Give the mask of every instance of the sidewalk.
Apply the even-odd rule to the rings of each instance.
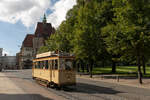
[[[0,100],[20,100],[20,99],[24,100],[31,99],[27,96],[23,97],[25,98],[20,98],[19,94],[20,95],[26,94],[25,93],[25,92],[14,84],[10,79],[5,76],[5,74],[1,73],[0,74]],[[13,99],[12,97],[13,95]]]
[[[109,75],[110,76],[112,77],[106,78],[102,76],[104,75],[93,75],[93,79],[92,77],[91,79],[89,75],[77,75],[77,77],[87,79],[96,81],[100,81],[104,82],[113,83],[121,85],[133,86],[134,87],[143,88],[150,89],[150,78],[146,79],[143,79],[143,84],[142,85],[138,83],[138,79],[136,78],[119,78],[118,80],[118,76],[114,75],[111,75],[113,76]]]
[[[57,95],[51,93],[40,86],[31,82],[30,81],[21,79],[11,74],[9,75],[4,74],[6,73],[0,73],[0,100],[58,100],[62,97],[55,96]]]
[[[5,76],[5,74],[1,73],[0,74],[0,94],[24,94],[23,90],[18,87],[13,83],[12,82],[10,79]]]

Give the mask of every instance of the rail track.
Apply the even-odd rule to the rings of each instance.
[[[61,88],[54,88],[56,87],[51,88],[47,87],[47,84],[42,83],[38,82],[38,84],[43,86],[43,88],[47,89],[49,91],[57,95],[62,97],[63,98],[67,100],[89,100],[87,99],[92,100],[128,100],[128,99],[121,96],[109,94],[109,96],[107,93],[107,96],[103,94],[104,95],[100,95],[98,92],[98,90],[94,88],[90,87],[86,88],[79,84],[81,83],[78,83],[77,86],[67,86],[60,89]],[[77,92],[86,93],[88,94],[88,97],[87,98],[82,95],[81,96],[75,93],[79,93]],[[91,91],[95,93],[97,92],[99,94],[94,94],[90,93],[89,94],[87,93]],[[117,99],[114,99],[115,98]]]

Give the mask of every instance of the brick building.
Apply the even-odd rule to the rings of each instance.
[[[27,34],[22,44],[22,45],[19,55],[18,53],[19,57],[18,58],[20,69],[32,68],[32,64],[33,54],[33,41],[34,35],[32,34]]]
[[[39,50],[40,47],[45,45],[45,40],[47,40],[50,36],[52,34],[56,31],[55,30],[52,26],[51,23],[39,22],[38,22],[34,35],[33,42],[33,46],[34,58],[35,56],[36,55],[38,50]]]
[[[47,40],[51,35],[51,34],[55,33],[55,31],[54,27],[52,27],[51,23],[47,23],[46,17],[44,14],[43,22],[38,22],[35,30],[34,34],[27,34],[27,35],[24,40],[22,44],[20,52],[17,55],[16,53],[17,57],[17,62],[19,63],[17,63],[21,70],[22,69],[27,68],[31,68],[32,66],[32,59],[35,58],[36,55],[40,47],[44,46],[45,44],[45,40]]]

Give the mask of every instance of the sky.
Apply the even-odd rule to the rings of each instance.
[[[76,3],[76,0],[0,0],[0,48],[3,48],[3,54],[11,55],[16,55],[16,53],[20,51],[20,48],[24,39],[27,33],[28,34],[34,34],[35,29],[37,24],[37,22],[41,22],[44,14],[45,13],[47,17],[47,22],[52,24],[53,27],[57,28],[65,18],[67,11],[73,7]]]

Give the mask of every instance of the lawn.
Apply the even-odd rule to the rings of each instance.
[[[137,70],[138,70],[137,66],[117,66],[116,69],[117,73],[116,71],[116,74],[127,75],[136,75],[137,74]],[[93,74],[112,74],[111,71],[112,67],[111,69],[111,66],[107,67],[97,67],[93,68]],[[150,66],[146,66],[146,71],[147,75],[144,76],[150,76]],[[143,73],[143,68],[142,71]]]

